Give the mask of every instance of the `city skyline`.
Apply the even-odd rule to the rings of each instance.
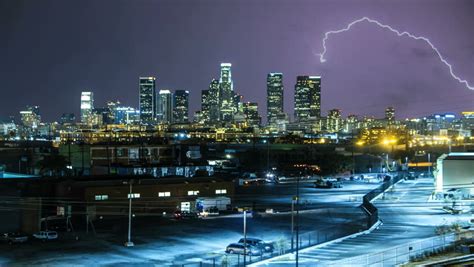
[[[452,79],[431,49],[422,43],[394,36],[369,24],[355,25],[352,31],[328,40],[328,48],[324,64],[319,62],[324,32],[344,27],[355,18],[369,16],[400,29],[428,36],[451,62],[456,73],[473,83],[469,71],[474,60],[469,48],[473,42],[471,30],[462,26],[472,20],[466,11],[473,5],[466,0],[450,6],[446,1],[434,1],[428,6],[422,1],[415,1],[410,4],[396,2],[378,3],[374,1],[363,1],[357,4],[349,1],[343,6],[321,1],[298,1],[291,5],[278,1],[270,7],[269,2],[251,3],[236,2],[227,4],[211,1],[201,4],[182,5],[183,13],[192,12],[193,16],[172,25],[164,23],[179,5],[166,2],[143,2],[130,8],[126,2],[114,5],[107,1],[89,3],[91,8],[99,10],[108,7],[103,14],[108,20],[81,22],[80,17],[88,10],[81,6],[68,5],[74,9],[68,20],[59,12],[67,2],[44,1],[40,6],[9,2],[2,9],[3,24],[15,26],[0,29],[9,42],[1,44],[4,61],[0,77],[4,94],[0,117],[15,115],[27,105],[41,106],[44,119],[48,121],[57,120],[62,113],[74,113],[79,118],[79,107],[74,104],[81,91],[94,91],[97,104],[117,98],[127,106],[138,108],[138,98],[135,93],[137,76],[155,76],[157,90],[164,89],[188,90],[190,94],[190,117],[199,108],[201,90],[207,89],[211,80],[218,77],[216,65],[222,62],[232,62],[233,68],[234,90],[244,96],[243,102],[258,102],[261,115],[266,118],[266,75],[271,72],[281,72],[284,76],[284,112],[293,114],[293,88],[297,75],[321,75],[325,81],[322,93],[322,115],[334,108],[340,108],[344,114],[382,116],[386,106],[394,106],[401,117],[418,117],[436,112],[459,112],[472,109],[474,93]],[[257,18],[271,8],[277,17],[299,14],[287,25],[272,17],[262,21]],[[26,51],[23,43],[26,37],[39,38],[38,32],[42,32],[40,45]],[[40,10],[49,10],[49,22],[36,27],[33,21],[43,21]],[[447,10],[457,16],[448,23],[437,18]],[[65,34],[62,47],[58,47],[55,31]],[[156,15],[133,19],[133,11]],[[210,42],[214,33],[221,32],[228,27],[232,29]],[[187,38],[195,38],[193,48],[185,46]],[[138,41],[137,36],[145,32],[149,33],[144,41]],[[76,36],[87,36],[92,28],[97,27],[90,37],[82,39]],[[15,101],[6,101],[13,97],[13,93],[22,97]],[[337,16],[327,16],[336,9],[340,10]],[[127,40],[107,44],[106,40]],[[416,11],[422,7],[425,11],[421,15]],[[228,40],[238,39],[237,46]],[[389,16],[386,6],[394,14]],[[224,16],[229,16],[230,20],[223,20]],[[52,99],[59,100],[53,106]],[[230,10],[222,15],[221,10]],[[203,21],[195,25],[194,20]],[[271,40],[272,47],[266,45]]]

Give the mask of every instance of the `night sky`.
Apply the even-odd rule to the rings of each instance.
[[[218,78],[220,62],[231,62],[233,66],[234,89],[244,96],[244,101],[258,101],[262,116],[266,110],[266,73],[283,71],[285,88],[285,110],[293,114],[294,85],[297,75],[322,75],[322,112],[332,108],[341,108],[344,116],[352,114],[383,116],[384,107],[391,105],[396,108],[397,117],[420,116],[438,112],[474,110],[474,92],[452,79],[446,66],[442,64],[428,45],[423,42],[397,36],[368,23],[357,24],[350,32],[332,36],[328,42],[327,62],[321,63],[315,54],[321,51],[324,32],[342,28],[355,19],[367,16],[399,29],[428,37],[452,65],[456,74],[474,85],[474,1],[430,0],[367,1],[317,0],[306,1],[290,0],[246,0],[236,1],[214,0],[130,0],[126,1],[118,0],[0,0],[0,118],[15,115],[27,105],[39,105],[44,119],[57,120],[64,111],[79,114],[80,92],[90,90],[94,92],[96,106],[103,106],[107,100],[119,100],[126,105],[138,107],[138,76],[157,76],[157,89],[185,89],[191,92],[191,114],[200,107],[200,91],[207,88],[212,78]]]

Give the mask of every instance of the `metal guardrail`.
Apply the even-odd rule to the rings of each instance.
[[[400,181],[404,179],[404,177],[397,175],[389,180],[384,182],[378,187],[374,189],[368,193],[363,197],[363,203],[359,207],[364,211],[367,216],[367,229],[369,229],[379,220],[378,209],[370,202],[374,199],[381,194],[382,194],[389,188]]]

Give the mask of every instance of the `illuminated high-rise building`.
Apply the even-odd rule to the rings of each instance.
[[[210,96],[209,90],[202,90],[201,93],[201,109],[199,113],[198,112],[199,117],[198,122],[204,123],[208,123],[210,120],[209,116],[210,106],[209,104]]]
[[[80,105],[81,111],[81,123],[87,124],[90,120],[91,114],[92,116],[92,111],[94,108],[94,100],[93,93],[91,92],[82,92],[81,95],[81,107]]]
[[[295,101],[294,105],[295,119],[298,121],[304,121],[310,118],[315,118],[319,119],[321,116],[321,76],[298,76],[297,81],[295,87]]]
[[[152,124],[155,120],[156,114],[155,101],[156,95],[155,97],[156,77],[139,77],[139,99],[140,121],[143,124]]]
[[[385,120],[386,120],[388,125],[392,125],[395,124],[395,109],[392,107],[387,107],[385,110]]]
[[[267,76],[267,118],[268,124],[274,123],[278,115],[279,114],[283,113],[284,104],[283,79],[283,73],[269,73]]]
[[[157,114],[158,122],[163,123],[168,123],[168,124],[173,122],[173,95],[171,91],[169,90],[160,90],[159,93],[157,100]]]
[[[41,123],[41,119],[39,111],[39,106],[27,106],[27,109],[23,111],[20,111],[20,113],[22,125],[28,128],[36,129],[39,125]]]
[[[259,116],[258,109],[258,103],[248,102],[244,103],[243,104],[243,111],[247,125],[252,127],[256,127],[260,126],[261,122],[261,117]]]
[[[174,107],[173,111],[174,117],[174,123],[185,123],[189,122],[189,91],[183,90],[176,90],[174,94]]]
[[[328,115],[326,121],[326,128],[327,132],[332,133],[336,133],[342,130],[342,123],[341,114],[341,110],[337,109],[333,109],[328,111]]]
[[[235,114],[237,108],[235,105],[232,76],[231,69],[231,63],[221,63],[219,85],[219,97],[220,115],[220,119],[225,122],[231,122],[233,118],[234,112]]]
[[[209,109],[209,122],[211,123],[215,123],[219,121],[220,119],[220,89],[219,80],[215,79],[213,79],[209,85],[208,94],[207,100]]]

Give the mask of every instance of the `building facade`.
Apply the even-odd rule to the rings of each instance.
[[[170,124],[173,120],[173,93],[169,90],[161,90],[160,89],[159,94],[157,101],[157,114],[158,122]]]
[[[94,109],[94,101],[93,92],[82,92],[81,95],[81,107],[80,105],[81,113],[81,123],[87,124],[92,114],[92,110]]]
[[[284,103],[284,96],[283,77],[283,73],[269,73],[267,76],[267,120],[268,124],[274,124],[279,114],[283,113]]]
[[[321,118],[321,76],[298,76],[297,81],[295,87],[295,100],[294,104],[295,120],[298,121],[303,121],[307,120],[311,118]]]
[[[189,122],[189,91],[183,90],[176,90],[174,94],[174,106],[173,111],[174,123],[185,123]]]
[[[139,77],[139,99],[140,121],[143,124],[151,124],[155,122],[156,112],[155,105],[155,101],[156,95],[155,97],[156,77]]]

